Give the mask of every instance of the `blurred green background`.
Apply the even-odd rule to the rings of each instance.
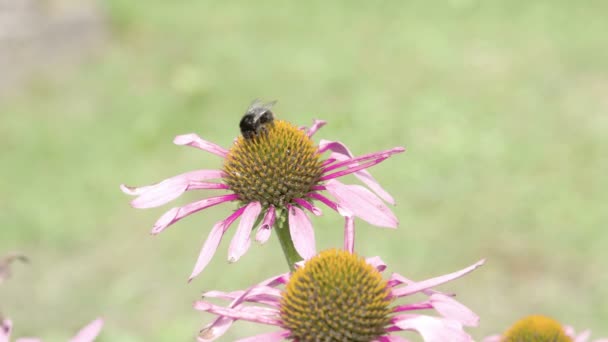
[[[416,280],[447,273],[487,257],[487,266],[445,287],[481,316],[480,327],[469,330],[475,338],[502,331],[517,318],[534,313],[546,314],[580,329],[591,328],[596,336],[608,336],[608,230],[608,95],[607,2],[529,1],[367,2],[301,2],[145,1],[110,0],[103,3],[107,27],[106,41],[84,62],[65,63],[54,72],[35,74],[16,91],[0,98],[0,254],[18,250],[32,258],[30,266],[16,265],[12,279],[1,286],[0,311],[14,320],[16,336],[34,335],[58,342],[98,315],[107,319],[100,341],[190,341],[210,318],[190,308],[203,290],[241,288],[287,269],[275,236],[264,246],[254,245],[237,264],[226,263],[229,234],[207,270],[190,284],[185,283],[210,227],[235,208],[229,205],[212,208],[182,221],[155,238],[147,232],[164,209],[136,210],[127,205],[130,198],[119,191],[118,184],[145,185],[194,168],[220,168],[221,160],[213,155],[171,144],[174,135],[192,132],[228,148],[238,131],[238,121],[252,98],[277,99],[276,116],[306,126],[316,117],[330,122],[314,138],[344,141],[356,155],[403,145],[407,150],[370,170],[399,203],[394,209],[401,223],[398,230],[382,230],[357,220],[358,251],[367,256],[379,255],[390,265],[390,269]],[[327,209],[323,217],[313,218],[319,249],[342,244],[342,220]],[[266,329],[240,322],[221,341],[230,341]],[[176,201],[182,203],[201,197],[200,191]]]

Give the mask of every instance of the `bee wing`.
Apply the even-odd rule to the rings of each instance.
[[[253,109],[262,107],[263,105],[262,101],[258,98],[257,98],[253,100],[249,106],[247,112],[252,112]]]
[[[250,105],[247,111],[247,113],[252,113],[257,115],[255,116],[258,116],[264,113],[269,110],[273,105],[277,103],[277,101],[272,101],[264,104],[260,99],[255,99]]]

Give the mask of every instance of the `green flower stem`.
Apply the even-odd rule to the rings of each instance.
[[[275,230],[279,239],[282,249],[289,267],[290,271],[294,271],[296,262],[303,260],[303,258],[298,254],[292,241],[289,229],[289,224],[285,214],[282,218],[277,217]]]

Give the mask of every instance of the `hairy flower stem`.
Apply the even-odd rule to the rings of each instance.
[[[289,226],[286,213],[284,211],[279,214],[280,215],[275,222],[275,230],[278,237],[285,257],[290,270],[292,273],[295,269],[295,263],[299,261],[303,260],[296,250],[291,237]]]

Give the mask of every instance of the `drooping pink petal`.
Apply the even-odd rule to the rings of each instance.
[[[379,257],[377,256],[374,257],[366,258],[366,263],[370,264],[380,272],[383,272],[387,267],[386,263]]]
[[[323,120],[319,120],[315,119],[314,121],[313,119],[313,124],[309,130],[308,129],[307,135],[308,137],[312,137],[319,129],[325,125],[326,125],[327,122]]]
[[[571,337],[573,338],[574,342],[586,342],[589,338],[591,334],[591,331],[588,329],[572,336]],[[595,342],[597,342],[596,340]]]
[[[10,338],[12,329],[12,321],[7,319],[5,320],[0,320],[0,342],[10,342]]]
[[[457,321],[466,326],[477,326],[479,323],[479,316],[462,304],[449,296],[438,293],[430,295],[430,301],[433,307],[444,317],[448,319]]]
[[[347,216],[345,217],[344,240],[344,250],[353,253],[354,249],[355,238],[354,219],[352,216]]]
[[[276,213],[274,206],[270,205],[266,212],[263,220],[256,234],[256,241],[263,244],[269,239],[271,233],[271,229],[273,226],[275,221]]]
[[[332,209],[333,209],[338,212],[338,208],[337,204],[326,197],[318,193],[312,192],[307,194],[308,197],[319,200],[320,201]],[[324,191],[325,187],[323,187]]]
[[[325,185],[326,189],[336,199],[339,206],[346,209],[362,219],[376,226],[392,228],[396,228],[398,224],[398,220],[392,212],[378,197],[362,186],[356,185],[346,185],[336,180],[330,180]]]
[[[299,255],[306,260],[310,258],[316,254],[315,239],[314,232],[311,221],[308,217],[300,208],[293,206],[288,206],[288,213],[289,228],[294,246]]]
[[[491,336],[486,337],[481,341],[484,342],[501,342],[502,336],[500,335],[493,335]]]
[[[86,326],[81,329],[69,342],[90,342],[94,341],[99,334],[102,328],[104,323],[102,319],[98,318],[90,323]]]
[[[215,340],[222,336],[231,326],[234,321],[234,319],[228,317],[220,316],[210,324],[201,330],[199,335],[197,337],[197,342],[210,342]]]
[[[349,174],[364,170],[382,162],[388,158],[388,156],[383,156],[361,164],[357,164],[356,166],[349,166],[345,169],[332,173],[327,173],[320,177],[318,181],[324,181],[337,178],[342,177]]]
[[[322,215],[322,212],[320,208],[314,206],[309,202],[305,200],[299,198],[295,198],[294,201],[296,203],[302,207],[306,209],[312,213],[316,216],[318,216]]]
[[[410,284],[406,287],[402,288],[393,288],[391,292],[394,297],[400,297],[409,295],[440,285],[459,278],[473,271],[485,263],[485,258],[476,263],[459,271],[448,274],[434,278],[429,279],[419,282]]]
[[[392,311],[394,313],[409,311],[417,310],[432,309],[433,307],[428,300],[425,302],[417,303],[413,303],[402,305],[398,305],[393,308]]]
[[[25,338],[21,337],[23,338],[18,338],[14,341],[17,342],[42,342],[42,340],[38,338],[34,338],[26,337]]]
[[[208,312],[216,315],[230,318],[234,320],[240,319],[253,322],[271,325],[280,325],[280,320],[278,316],[278,311],[274,310],[274,314],[270,315],[264,314],[265,310],[259,311],[253,310],[253,308],[249,306],[249,310],[244,310],[236,308],[223,307],[203,301],[196,301],[193,306],[195,310]]]
[[[351,165],[355,165],[364,162],[381,158],[387,158],[395,154],[400,153],[406,150],[402,147],[395,147],[390,149],[371,153],[366,154],[332,164],[324,168],[324,174],[326,174],[333,170]]]
[[[359,170],[353,174],[371,189],[381,198],[385,201],[391,204],[395,204],[393,197],[381,187],[379,183],[372,176],[367,170]],[[330,159],[335,159],[340,161],[344,161],[355,157],[348,148],[342,143],[338,141],[333,141],[321,140],[319,147],[321,149],[330,150],[335,152],[331,154]]]
[[[176,198],[187,189],[189,183],[198,182],[205,180],[223,178],[224,172],[220,170],[196,170],[188,172],[163,180],[162,182],[151,185],[139,187],[131,187],[121,183],[120,187],[123,193],[134,196],[140,196],[145,195],[144,199],[137,199],[131,203],[135,208],[148,208],[155,205],[145,206],[146,202],[160,201],[165,200],[159,206]]]
[[[232,201],[238,199],[238,195],[234,194],[229,194],[205,199],[190,203],[182,207],[175,207],[164,213],[157,221],[154,225],[151,233],[155,235],[161,232],[166,228],[185,217],[199,211],[224,202]]]
[[[180,135],[176,136],[173,141],[177,145],[185,145],[194,147],[217,155],[224,158],[228,154],[227,150],[214,143],[204,140],[196,134],[193,133],[189,134]]]
[[[256,220],[261,211],[261,204],[258,202],[250,202],[245,208],[237,229],[233,238],[231,241],[228,252],[228,258],[229,262],[236,262],[240,257],[246,253],[251,244],[250,235]]]
[[[414,331],[418,332],[422,337],[425,342],[444,342],[448,341],[453,342],[468,342],[473,341],[470,335],[466,333],[458,322],[424,315],[401,315],[393,318],[392,323],[396,326],[403,330]]]
[[[409,340],[399,336],[393,335],[385,335],[387,336],[382,336],[377,339],[376,341],[379,342],[409,342]]]
[[[227,218],[226,219],[215,224],[204,243],[194,268],[189,278],[189,283],[195,277],[203,271],[210,261],[217,249],[225,232],[234,221],[242,214],[246,207],[241,207]]]
[[[280,332],[275,332],[262,334],[242,339],[237,340],[236,342],[272,342],[283,341],[290,335],[290,331],[278,331]]]

